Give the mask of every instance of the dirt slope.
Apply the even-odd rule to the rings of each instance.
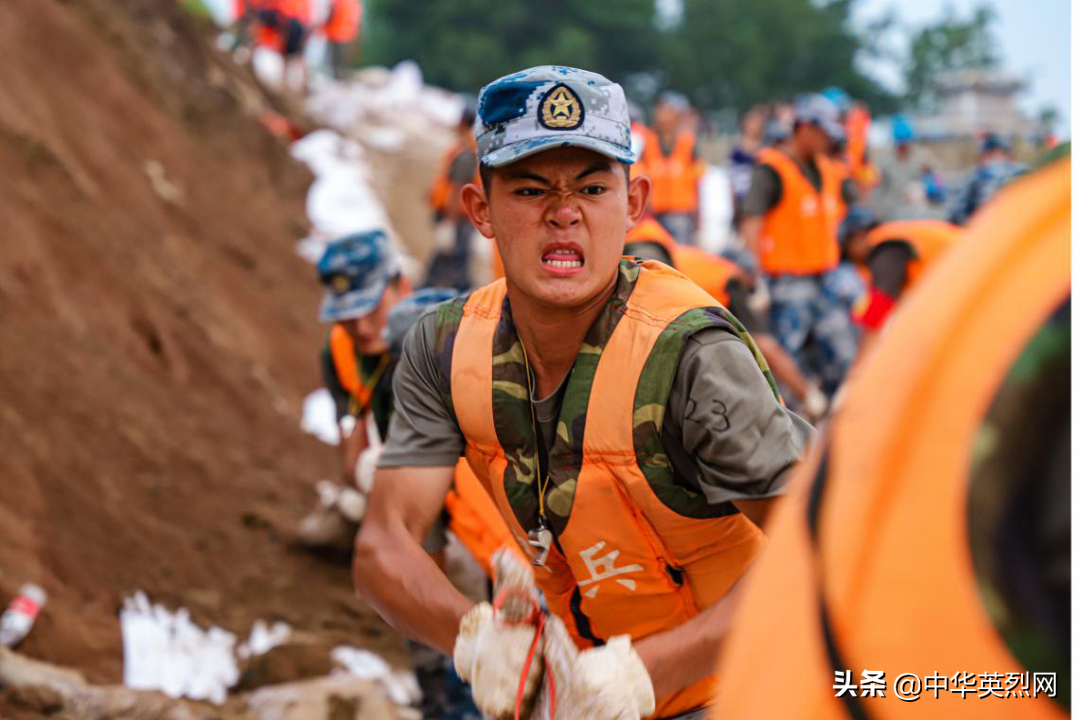
[[[299,433],[300,400],[317,385],[316,352],[322,333],[314,323],[318,298],[313,269],[295,255],[292,241],[304,231],[303,199],[310,177],[254,119],[266,100],[243,73],[208,48],[209,30],[182,12],[174,0],[3,0],[0,17],[0,295],[0,598],[7,599],[23,581],[37,581],[51,594],[47,611],[22,649],[27,655],[83,669],[95,681],[118,681],[122,668],[117,608],[125,595],[142,588],[154,599],[191,608],[195,616],[246,634],[254,618],[280,618],[329,640],[393,649],[398,642],[352,596],[346,566],[313,559],[292,546],[291,528],[311,503],[310,483],[334,472],[334,451]]]

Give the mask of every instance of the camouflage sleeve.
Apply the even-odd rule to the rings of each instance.
[[[405,337],[401,358],[396,367],[393,379],[394,409],[385,445],[379,460],[379,467],[437,467],[454,465],[462,453],[464,441],[455,419],[442,400],[438,369],[434,355],[435,315],[433,309],[422,315]]]
[[[807,422],[778,403],[750,351],[732,332],[719,328],[708,328],[688,339],[676,373],[665,416],[664,440],[669,457],[681,455],[692,459],[692,463],[673,462],[681,481],[692,483],[714,504],[734,500],[773,497],[783,492],[787,474],[814,435],[814,430]]]

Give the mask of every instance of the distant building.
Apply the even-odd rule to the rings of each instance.
[[[981,132],[988,131],[1010,137],[1021,137],[1030,135],[1037,131],[1039,124],[1024,117],[1017,104],[1017,95],[1027,86],[1024,81],[1000,71],[968,70],[942,74],[934,84],[935,112],[914,118],[915,131],[919,137],[934,140],[943,140],[955,138],[969,138]]]

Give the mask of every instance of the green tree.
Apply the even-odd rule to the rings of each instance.
[[[370,0],[366,7],[367,19],[365,63],[391,65],[403,59],[414,59],[420,66],[428,82],[462,92],[474,93],[482,85],[502,75],[533,65],[560,64],[592,69],[618,81],[656,66],[655,0],[546,0],[541,3],[517,0]]]
[[[687,93],[701,107],[731,107],[741,110],[759,102],[780,99],[834,85],[842,87],[853,96],[868,102],[876,110],[890,110],[894,99],[880,85],[860,71],[855,58],[862,52],[873,49],[868,42],[882,29],[875,26],[873,35],[861,38],[850,25],[852,0],[753,0],[684,0],[682,22],[665,40],[667,83]]]
[[[934,82],[942,73],[973,69],[991,69],[1000,65],[1000,52],[992,28],[996,18],[995,12],[987,5],[976,9],[970,18],[964,19],[957,16],[952,8],[948,8],[943,19],[921,29],[911,37],[909,55],[904,71],[907,102],[919,107],[925,107],[931,103]]]

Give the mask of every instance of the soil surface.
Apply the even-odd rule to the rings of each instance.
[[[118,683],[123,675],[118,610],[124,597],[140,590],[169,607],[186,606],[201,625],[218,624],[245,638],[256,619],[287,621],[304,638],[328,647],[342,642],[376,650],[397,666],[405,663],[401,639],[353,596],[347,563],[314,557],[296,546],[294,525],[312,507],[316,479],[336,476],[336,451],[299,431],[301,399],[318,385],[317,352],[325,331],[315,323],[319,293],[314,270],[294,253],[294,241],[307,230],[303,204],[310,176],[257,120],[262,113],[283,106],[258,88],[249,74],[212,48],[212,29],[172,0],[3,0],[0,4],[0,218],[0,557],[0,603],[9,600],[23,582],[37,582],[49,593],[48,605],[20,653],[82,671],[93,682]]]

